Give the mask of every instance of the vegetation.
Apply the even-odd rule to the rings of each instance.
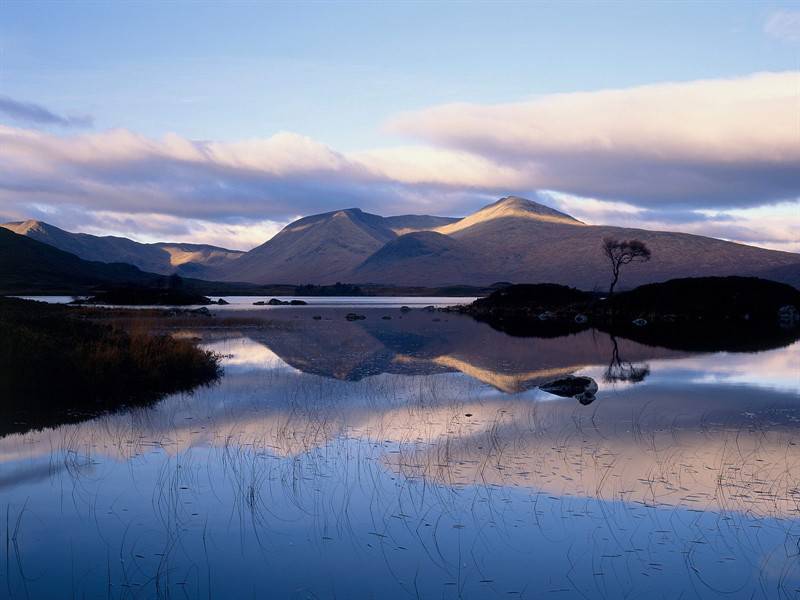
[[[789,343],[800,337],[800,327],[781,318],[782,313],[796,311],[800,306],[800,291],[790,285],[757,278],[731,276],[676,279],[661,283],[649,284],[603,299],[599,295],[553,284],[517,285],[500,290],[467,306],[453,309],[470,315],[512,335],[557,336],[593,327],[649,344],[688,350],[760,350]]]
[[[128,405],[146,404],[170,393],[187,390],[214,380],[220,375],[218,356],[200,349],[190,341],[146,333],[129,333],[113,326],[89,320],[78,309],[0,297],[0,396],[4,399],[0,409],[5,424],[0,431],[5,433],[15,423],[37,412],[40,424],[42,414],[62,421],[65,413],[78,417],[82,413],[91,414]]]
[[[622,267],[633,262],[645,262],[649,261],[651,257],[651,253],[648,247],[640,240],[619,240],[614,238],[606,237],[603,241],[602,247],[605,255],[611,264],[613,278],[609,290],[609,296],[613,295],[615,287],[619,279]]]

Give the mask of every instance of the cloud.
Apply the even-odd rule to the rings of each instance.
[[[412,212],[431,209],[450,212],[474,208],[476,198],[487,199],[486,190],[496,188],[495,172],[483,159],[434,149],[407,166],[399,159],[403,151],[347,156],[305,136],[283,131],[268,138],[231,142],[192,141],[171,133],[157,140],[120,129],[88,134],[64,136],[0,125],[0,202],[79,206],[88,209],[135,213],[156,213],[209,220],[239,218],[281,221],[293,216],[354,206],[382,213]],[[481,175],[475,175],[480,164],[485,166]]]
[[[777,73],[761,73],[735,79],[656,84],[625,89],[549,95],[525,102],[492,105],[450,104],[399,115],[386,125],[390,132],[415,137],[442,148],[471,154],[521,174],[525,187],[551,189],[587,196],[623,200],[642,206],[714,207],[750,206],[800,197],[800,71]]]
[[[0,124],[0,213],[18,218],[37,217],[74,231],[111,232],[146,240],[195,240],[241,248],[253,246],[295,217],[353,206],[381,214],[422,213],[461,216],[503,195],[534,196],[545,189],[555,206],[587,222],[689,231],[800,251],[791,229],[800,227],[800,72],[757,74],[737,79],[660,84],[626,89],[543,96],[526,102],[492,105],[462,104],[439,106],[398,116],[389,123],[389,130],[418,138],[413,144],[346,153],[294,132],[280,132],[269,137],[234,141],[192,140],[171,133],[155,139],[124,129],[62,134]],[[758,209],[784,201],[778,220],[774,208]]]
[[[764,30],[766,34],[783,41],[790,42],[800,42],[800,11],[796,10],[792,11],[784,11],[782,10],[771,13],[764,24]]]
[[[676,231],[707,236],[789,252],[800,252],[800,202],[788,202],[754,208],[723,210],[656,210],[639,207],[623,202],[612,202],[554,192],[546,192],[541,195],[544,202],[587,223],[597,225],[609,225],[656,230]]]
[[[93,123],[93,119],[89,116],[66,116],[60,115],[38,104],[27,102],[19,101],[4,95],[0,95],[0,113],[18,122],[31,125],[55,125],[63,127],[90,127]]]

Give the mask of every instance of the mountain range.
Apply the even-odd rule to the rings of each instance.
[[[800,286],[800,254],[776,251],[691,234],[586,224],[569,215],[533,201],[513,196],[501,199],[463,218],[411,215],[384,217],[353,208],[305,217],[289,224],[271,239],[246,253],[205,245],[161,243],[143,244],[126,239],[70,233],[39,221],[5,224],[6,229],[90,260],[131,263],[143,270],[163,274],[175,272],[209,280],[263,284],[332,284],[336,282],[406,286],[490,285],[497,282],[554,282],[589,290],[606,288],[610,269],[600,247],[604,238],[639,239],[648,245],[653,255],[649,263],[630,265],[622,272],[621,288],[678,277],[718,275],[753,275]]]
[[[84,260],[75,255],[0,227],[0,293],[58,293],[65,290],[81,290],[104,284],[126,284],[151,285],[164,278],[158,275],[144,272],[130,264],[122,263],[109,263]]]
[[[135,266],[144,271],[167,275],[174,273],[192,277],[203,277],[210,269],[239,258],[244,252],[209,245],[165,242],[153,243],[141,243],[123,237],[109,236],[99,236],[83,233],[71,233],[42,221],[29,220],[6,223],[0,226],[16,233],[73,254],[85,260],[112,263],[127,263]]]

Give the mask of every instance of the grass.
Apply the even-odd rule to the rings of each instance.
[[[0,394],[4,399],[0,410],[5,416],[36,413],[46,421],[66,412],[107,410],[127,405],[147,404],[169,393],[190,390],[195,387],[215,380],[220,374],[219,357],[196,347],[191,341],[140,331],[132,332],[110,324],[99,323],[89,319],[78,309],[4,298],[0,300]]]

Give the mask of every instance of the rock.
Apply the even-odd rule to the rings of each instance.
[[[272,306],[281,305],[285,305],[289,303],[276,298],[272,298],[267,303],[267,304]]]
[[[392,317],[388,315],[385,315],[381,317],[384,320],[391,320],[392,318]]]
[[[549,311],[545,311],[538,315],[538,319],[542,321],[551,320],[553,320],[556,316],[553,312]]]
[[[307,302],[306,302],[302,300],[291,300],[289,303],[290,305],[295,306],[307,305]]]
[[[779,325],[782,327],[788,328],[796,326],[800,323],[800,312],[794,305],[783,305],[778,310],[778,317]]]
[[[217,302],[218,305],[226,305],[230,304],[230,303],[222,298],[219,298]]]
[[[213,315],[212,314],[207,307],[202,307],[188,311],[192,314],[193,314],[206,317],[210,317]]]
[[[598,388],[597,384],[594,379],[584,376],[574,376],[570,375],[548,382],[538,387],[548,393],[562,397],[573,397],[579,400],[581,404],[586,405],[590,404],[595,398]]]
[[[423,307],[425,308],[422,309],[427,312],[433,312],[437,309],[433,306],[431,305]]]
[[[400,310],[402,313],[406,313],[412,310],[411,309],[409,306],[401,306]]]
[[[258,306],[263,306],[267,304],[265,301],[257,301],[253,303],[253,305]]]
[[[348,313],[345,318],[349,321],[363,320],[367,318],[365,317],[367,316],[359,314],[355,313]]]
[[[648,321],[645,319],[641,318],[637,318],[632,321],[632,324],[636,325],[638,327],[642,327],[647,325]]]
[[[312,318],[315,320],[322,320],[322,316],[320,315],[314,315]]]
[[[582,314],[576,314],[574,318],[574,322],[578,324],[583,324],[587,323],[589,319],[586,315]]]

